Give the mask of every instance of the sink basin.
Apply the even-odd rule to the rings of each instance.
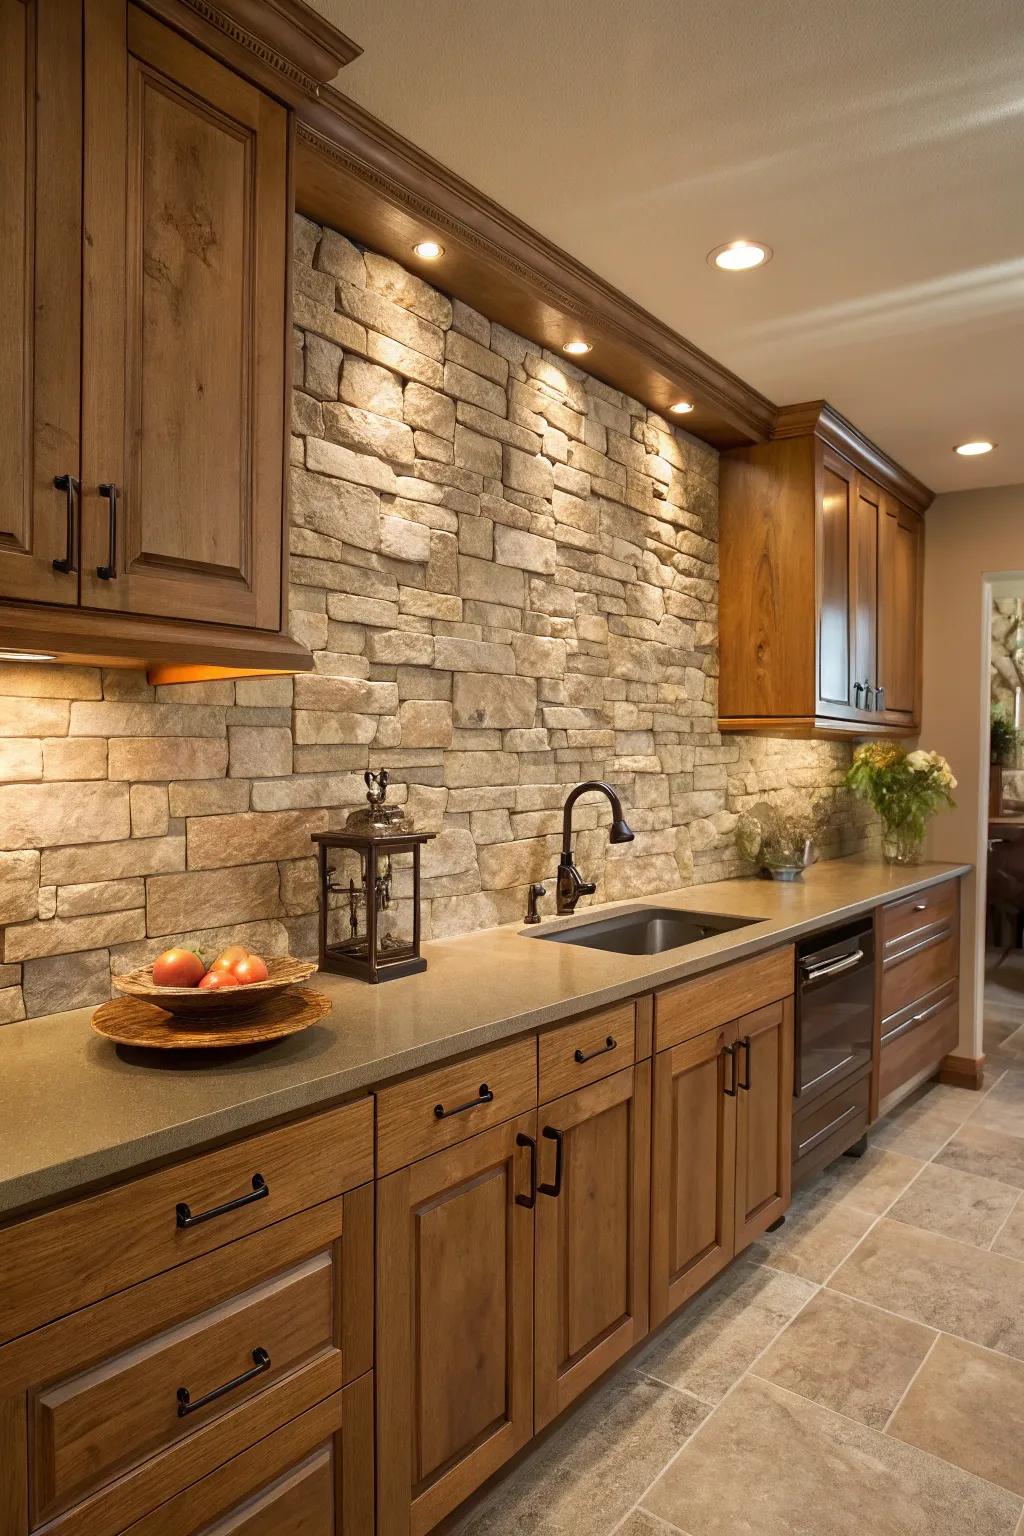
[[[653,955],[700,941],[716,934],[741,928],[761,920],[748,918],[656,907],[644,907],[638,910],[555,931],[523,935],[547,941],[604,950],[622,954]]]

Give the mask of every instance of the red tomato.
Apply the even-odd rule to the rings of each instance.
[[[152,969],[153,981],[157,986],[180,987],[196,987],[205,974],[205,967],[199,956],[192,951],[178,948],[172,948],[162,953],[155,961]]]
[[[224,970],[210,970],[203,977],[198,985],[201,990],[218,990],[239,985],[238,981],[231,972]]]
[[[233,966],[233,974],[240,986],[268,980],[268,969],[262,958],[257,955],[250,954]]]
[[[247,957],[249,953],[242,945],[234,945],[227,948],[218,955],[210,967],[211,971],[233,971],[236,964]]]

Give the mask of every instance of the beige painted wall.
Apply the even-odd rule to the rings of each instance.
[[[977,1055],[981,1053],[984,913],[984,870],[988,777],[987,719],[989,699],[990,589],[993,579],[1024,574],[1024,484],[939,496],[927,514],[924,621],[924,691],[921,745],[945,753],[959,780],[956,809],[935,818],[929,836],[928,853],[937,859],[966,861],[979,866],[977,877],[966,881],[963,923],[960,1054]]]

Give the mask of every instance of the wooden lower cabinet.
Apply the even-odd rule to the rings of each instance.
[[[793,1019],[793,998],[788,998],[745,1016],[737,1022],[736,1171],[735,1196],[735,1250],[738,1254],[786,1211],[790,1200],[792,1163]]]
[[[539,1189],[536,1208],[535,1373],[535,1430],[542,1429],[646,1334],[648,1314],[650,1131],[650,1059],[540,1107]]]
[[[787,1210],[791,1191],[791,1108],[793,1069],[792,997],[787,997],[655,1055],[651,1180],[651,1326],[659,1324],[718,1273],[737,1254]]]
[[[423,1536],[529,1440],[533,1432],[534,1166],[538,1114],[533,1110],[380,1179],[377,1190],[377,1376],[378,1530],[381,1536]]]

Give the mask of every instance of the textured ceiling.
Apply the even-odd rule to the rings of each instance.
[[[353,98],[581,260],[781,405],[823,396],[936,490],[1024,481],[1024,12],[1020,0],[850,0],[840,5],[777,0],[312,0],[366,50],[336,82]],[[771,244],[775,260],[756,273],[726,276],[705,263],[710,248],[739,235]],[[960,460],[951,445],[972,437],[992,438],[999,448],[985,459]]]

